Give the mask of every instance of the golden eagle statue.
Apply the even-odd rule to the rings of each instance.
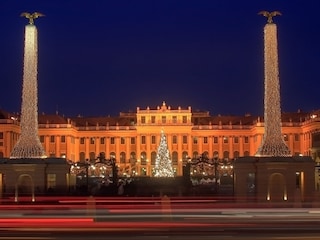
[[[275,16],[279,15],[279,16],[283,15],[278,11],[274,11],[270,12],[266,11],[261,11],[257,14],[262,15],[268,18],[267,22],[270,23],[274,22],[273,21],[272,18]]]
[[[45,16],[44,14],[37,12],[31,13],[33,14],[26,12],[22,12],[20,16],[23,17],[27,17],[25,18],[29,19],[29,24],[33,25],[34,23],[34,19],[36,19],[36,18]]]

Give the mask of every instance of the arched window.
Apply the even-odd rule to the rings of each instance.
[[[141,155],[141,157],[140,162],[141,160],[141,165],[146,165],[147,161],[146,162],[147,159],[146,152],[142,152]]]
[[[214,151],[213,154],[213,158],[218,159],[219,158],[219,154],[218,151]]]
[[[182,156],[182,160],[184,165],[188,162],[189,158],[188,153],[189,152],[183,151]]]
[[[111,152],[110,155],[110,159],[116,159],[116,155],[115,152]]]
[[[130,160],[129,160],[131,164],[135,164],[136,162],[136,153],[135,152],[131,152],[130,155]]]
[[[239,154],[240,156],[239,151],[235,151],[234,154],[234,159],[239,158]]]
[[[173,153],[172,151],[172,163],[173,165],[177,165],[178,163],[178,154],[175,150]]]
[[[229,159],[229,152],[228,151],[224,151],[223,155],[223,159]]]
[[[199,153],[196,151],[194,151],[193,154],[192,158],[195,159],[197,159],[199,157]]]
[[[244,156],[249,156],[249,154],[250,156],[249,151],[245,151],[244,154]]]
[[[84,152],[80,152],[79,158],[80,162],[85,162],[85,153]]]
[[[151,165],[155,165],[156,157],[157,153],[154,151],[152,152],[151,153]]]
[[[94,152],[90,152],[89,155],[89,159],[90,161],[94,161],[96,158],[96,157]]]
[[[120,155],[120,163],[125,163],[126,161],[126,156],[125,152],[121,152]]]
[[[202,153],[203,157],[209,158],[209,154],[208,151],[205,151]]]

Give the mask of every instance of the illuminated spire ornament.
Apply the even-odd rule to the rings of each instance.
[[[28,15],[24,13],[20,16],[26,16],[29,20],[29,24],[25,26],[24,60],[22,97],[21,114],[20,128],[21,126],[21,135],[13,149],[10,158],[46,158],[45,152],[38,135],[38,110],[37,81],[37,33],[37,29],[34,24],[33,19],[41,15],[35,14]]]
[[[174,174],[172,166],[172,161],[171,161],[169,152],[167,144],[166,137],[163,130],[161,130],[161,135],[160,144],[159,144],[156,158],[155,173],[155,177],[174,177]]]
[[[268,17],[268,22],[264,28],[264,68],[265,80],[264,84],[265,89],[264,96],[264,125],[265,131],[263,141],[256,154],[256,156],[291,156],[290,150],[282,138],[281,129],[281,119],[280,96],[279,71],[278,60],[277,37],[277,28],[276,24],[272,23],[272,17],[278,15],[282,15],[276,11],[271,13],[264,11],[258,13]]]

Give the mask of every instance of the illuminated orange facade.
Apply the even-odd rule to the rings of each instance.
[[[43,145],[48,157],[64,157],[74,162],[89,160],[94,161],[103,152],[107,159],[115,158],[119,169],[119,174],[138,175],[146,175],[151,176],[154,167],[158,145],[160,141],[160,132],[162,128],[166,136],[171,157],[176,175],[182,175],[183,164],[190,158],[195,158],[204,153],[210,158],[228,159],[232,161],[233,159],[244,156],[254,156],[261,143],[264,131],[263,117],[249,115],[241,116],[213,116],[206,112],[192,112],[191,107],[185,108],[172,108],[164,102],[155,109],[148,108],[144,109],[137,108],[136,113],[122,113],[117,117],[80,117],[68,118],[58,115],[39,115],[39,132],[40,140]],[[283,136],[293,155],[311,156],[316,162],[320,162],[320,111],[310,112],[303,112],[299,111],[295,113],[282,113],[282,130]],[[0,157],[8,158],[20,134],[19,117],[3,112],[0,116]]]

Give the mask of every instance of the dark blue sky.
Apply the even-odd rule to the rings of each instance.
[[[0,75],[1,83],[0,108],[12,112],[20,112],[22,79],[24,28],[28,21],[20,16],[21,12],[41,12],[47,16],[34,21],[38,29],[39,49],[38,85],[39,89],[39,112],[50,114],[57,112],[69,116],[102,116],[109,115],[116,116],[122,111],[136,111],[136,107],[147,108],[155,108],[164,101],[173,108],[190,106],[195,110],[207,110],[210,114],[241,115],[247,113],[263,115],[263,28],[266,23],[266,18],[257,14],[261,10],[273,11],[278,9],[283,15],[273,18],[278,27],[278,37],[282,112],[292,112],[301,109],[306,111],[320,109],[319,93],[320,85],[320,35],[319,0],[243,0],[112,0],[32,0],[26,1],[0,0],[1,13],[0,18],[2,28],[0,41],[1,53]]]

